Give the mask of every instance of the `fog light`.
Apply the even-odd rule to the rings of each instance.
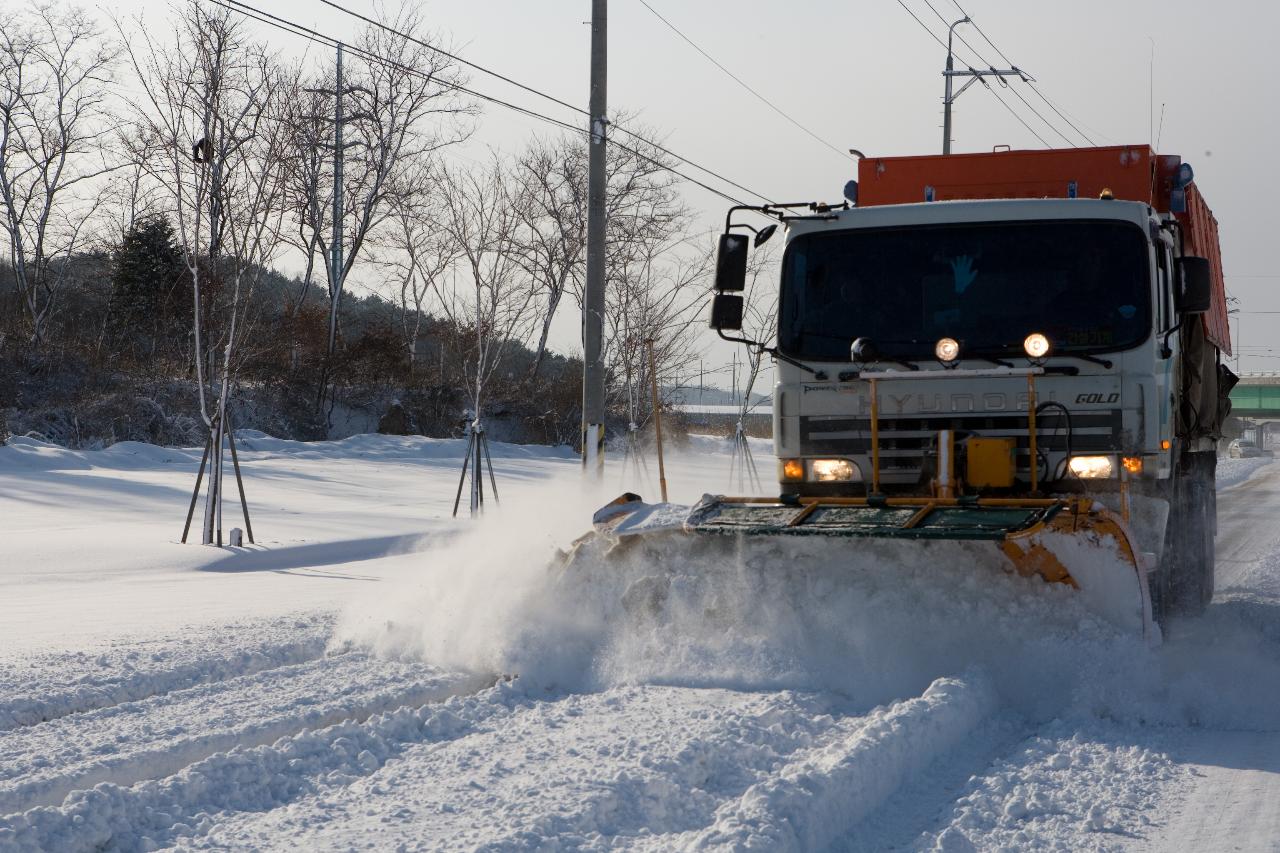
[[[1033,359],[1041,359],[1048,355],[1050,348],[1050,343],[1046,336],[1040,333],[1032,333],[1025,338],[1024,343],[1024,350],[1029,357]]]
[[[784,459],[780,461],[780,482],[803,482],[805,470],[802,460],[798,459]]]
[[[849,460],[841,459],[816,459],[809,461],[810,479],[817,482],[832,482],[851,481],[857,479],[857,469]]]
[[[960,348],[958,343],[955,339],[948,337],[944,337],[937,342],[935,346],[935,355],[938,360],[946,365],[956,361],[959,355]]]
[[[1140,457],[1122,457],[1121,462],[1123,469],[1128,473],[1132,475],[1140,475],[1143,470],[1143,459]]]
[[[1069,460],[1068,467],[1071,474],[1081,479],[1103,479],[1112,477],[1114,472],[1114,464],[1110,456],[1076,456]]]

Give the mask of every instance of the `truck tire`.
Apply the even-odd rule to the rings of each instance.
[[[1178,495],[1178,512],[1170,514],[1179,523],[1174,535],[1178,549],[1169,578],[1172,612],[1178,615],[1197,616],[1202,614],[1213,596],[1215,567],[1214,541],[1215,513],[1214,501],[1215,491],[1213,478],[1216,466],[1216,456],[1211,453],[1195,453],[1184,456],[1184,468],[1177,479]]]
[[[1193,501],[1203,515],[1200,542],[1203,552],[1200,587],[1201,598],[1198,612],[1203,612],[1211,602],[1215,590],[1217,513],[1216,502],[1216,452],[1195,453]]]
[[[1170,531],[1166,530],[1163,555],[1155,571],[1148,573],[1149,596],[1151,600],[1153,621],[1165,628],[1169,614],[1171,594],[1169,580],[1172,567],[1172,545]]]

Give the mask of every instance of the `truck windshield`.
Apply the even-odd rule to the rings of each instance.
[[[1061,220],[853,230],[803,235],[790,242],[784,261],[778,344],[786,355],[813,360],[848,361],[851,341],[861,336],[871,339],[882,353],[905,359],[932,359],[934,343],[943,336],[960,340],[963,351],[1015,355],[1031,332],[1047,334],[1057,352],[1117,351],[1137,345],[1149,335],[1151,313],[1146,236],[1130,222]]]

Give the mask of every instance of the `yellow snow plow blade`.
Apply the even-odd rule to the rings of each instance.
[[[1124,520],[1101,504],[1084,496],[1048,498],[920,497],[802,497],[786,499],[706,495],[695,507],[645,503],[629,492],[598,511],[593,519],[597,532],[618,540],[666,530],[705,535],[846,537],[855,539],[940,540],[992,543],[1017,573],[1086,590],[1114,610],[1116,605],[1141,619],[1144,635],[1151,633],[1151,607],[1146,578],[1146,564]]]

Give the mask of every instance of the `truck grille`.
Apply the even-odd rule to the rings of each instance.
[[[881,417],[879,424],[880,461],[882,474],[894,474],[896,479],[919,476],[923,459],[940,429],[956,430],[958,441],[968,434],[1015,439],[1017,470],[1029,472],[1029,436],[1027,414],[982,413],[917,417]],[[801,454],[870,457],[871,449],[870,418],[851,418],[843,416],[801,416],[800,421]],[[1079,453],[1114,451],[1118,449],[1122,425],[1121,410],[1072,412],[1072,452]],[[1050,411],[1037,417],[1038,447],[1045,452],[1065,452],[1067,448],[1066,423],[1061,414]]]

